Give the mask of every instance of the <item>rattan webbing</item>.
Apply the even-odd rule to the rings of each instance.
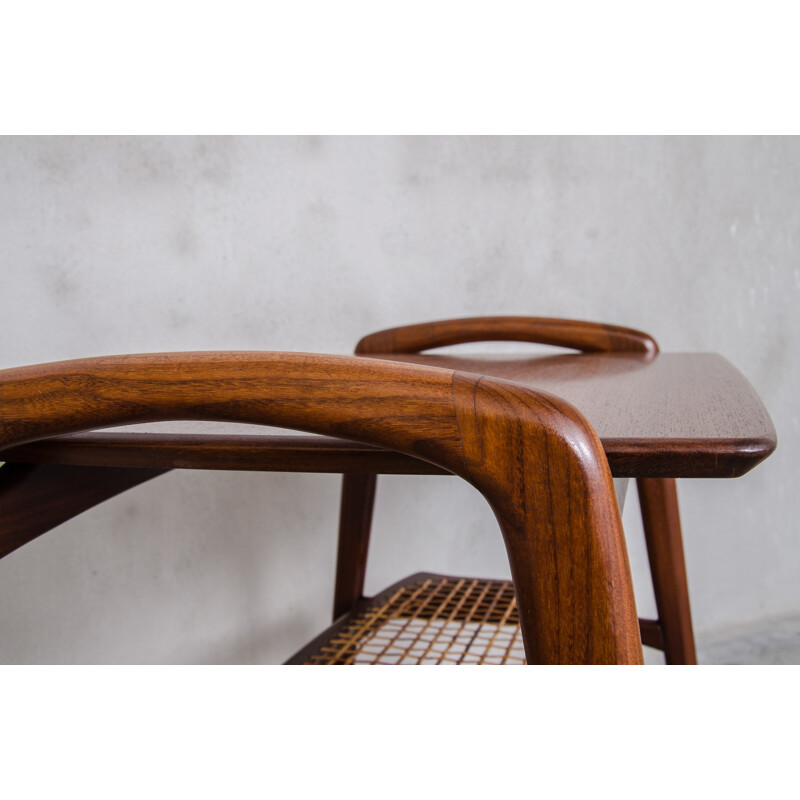
[[[524,652],[513,585],[505,581],[436,577],[401,586],[391,597],[368,608],[335,634],[306,662],[312,664],[525,664]]]

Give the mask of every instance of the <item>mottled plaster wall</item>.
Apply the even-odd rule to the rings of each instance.
[[[666,350],[720,351],[749,377],[773,415],[781,443],[776,455],[740,481],[684,481],[680,487],[695,622],[700,638],[734,623],[800,611],[798,511],[798,304],[800,288],[800,139],[763,138],[240,138],[0,138],[0,267],[2,271],[0,367],[105,353],[234,348],[349,352],[361,334],[385,326],[451,316],[518,313],[603,320],[649,330]],[[334,476],[180,472],[134,490],[84,515],[0,561],[0,661],[95,662],[280,661],[327,621],[331,601],[339,480]],[[506,559],[491,515],[471,488],[452,478],[382,478],[368,588],[373,589],[417,568],[503,576]],[[625,514],[641,612],[652,608],[634,491]]]

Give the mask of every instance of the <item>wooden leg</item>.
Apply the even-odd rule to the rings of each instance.
[[[377,476],[373,474],[345,474],[343,478],[340,513],[339,535],[333,618],[335,620],[352,609],[363,596],[366,569]]]
[[[553,395],[536,400],[515,384],[481,377],[476,385],[474,376],[455,372],[451,386],[466,474],[491,504],[504,536],[516,597],[528,664],[642,664],[642,647],[619,508],[608,464],[598,437],[581,416]]]
[[[163,474],[166,470],[135,468],[118,468],[7,463],[0,466],[0,558],[78,514],[132,487]]]
[[[667,664],[697,664],[691,616],[675,479],[640,478],[637,482],[645,536],[651,570],[659,621],[663,635],[665,655]]]

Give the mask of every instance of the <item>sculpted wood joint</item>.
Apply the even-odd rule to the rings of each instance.
[[[641,647],[624,544],[609,469],[596,435],[577,411],[559,399],[499,380],[443,369],[360,358],[286,353],[194,353],[107,357],[0,371],[0,448],[79,430],[130,422],[178,419],[212,419],[284,426],[315,433],[338,435],[417,456],[466,478],[484,494],[496,513],[506,542],[517,593],[526,652],[531,663],[640,663]],[[131,476],[120,472],[118,480],[104,490],[107,497],[133,484]],[[74,474],[53,466],[61,481]]]

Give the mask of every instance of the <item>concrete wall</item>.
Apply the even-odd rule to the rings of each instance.
[[[739,481],[684,481],[680,488],[694,617],[700,641],[729,625],[800,612],[798,509],[798,301],[800,297],[800,139],[765,138],[236,138],[0,138],[1,367],[108,353],[234,348],[349,352],[361,334],[390,325],[472,314],[525,314],[593,319],[641,328],[653,333],[666,351],[720,351],[749,377],[773,416],[781,441],[776,455]],[[91,511],[0,561],[0,662],[279,662],[327,622],[331,602],[339,479],[332,476],[184,471],[168,475]],[[476,493],[455,478],[386,477],[379,490],[368,590],[418,569],[502,576],[508,568],[493,518]],[[641,613],[653,610],[634,492],[624,513]]]

